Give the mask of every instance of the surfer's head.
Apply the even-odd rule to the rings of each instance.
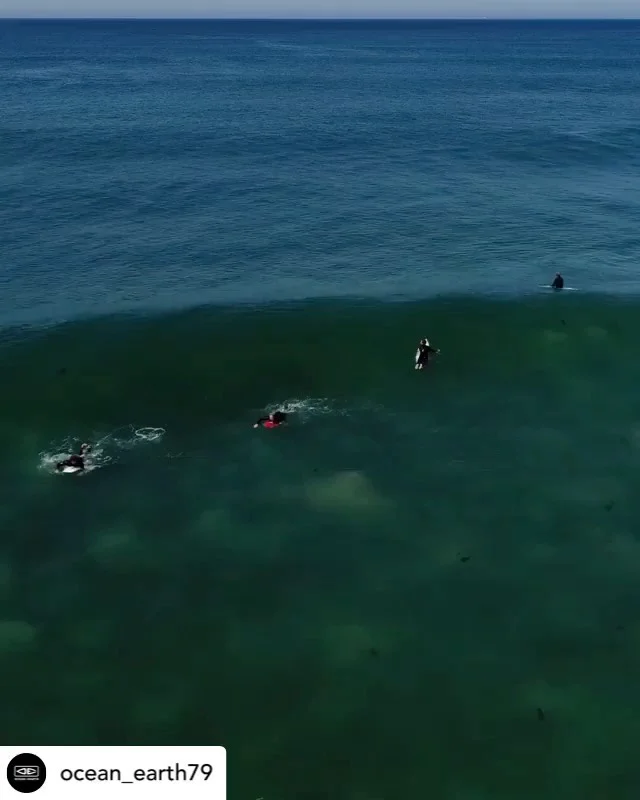
[[[420,340],[420,345],[423,346],[429,346],[429,340],[426,338],[424,338]]]
[[[281,423],[285,421],[287,417],[286,413],[282,411],[275,411],[270,414],[270,419],[275,423]]]

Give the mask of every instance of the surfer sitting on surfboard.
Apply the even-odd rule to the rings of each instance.
[[[261,418],[252,427],[257,428],[261,425],[266,428],[275,428],[285,423],[287,419],[287,414],[281,411],[276,411],[269,414],[269,416]]]
[[[84,442],[80,447],[79,453],[73,454],[68,458],[56,464],[56,470],[61,473],[67,467],[73,468],[76,471],[83,471],[85,468],[85,458],[91,450],[91,446]]]
[[[556,290],[564,289],[564,279],[560,273],[556,273],[556,275],[550,287]]]
[[[422,370],[428,364],[430,356],[439,353],[439,350],[431,347],[427,338],[424,338],[420,340],[415,357],[415,370]]]

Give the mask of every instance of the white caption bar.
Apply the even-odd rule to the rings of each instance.
[[[181,800],[226,800],[226,749],[218,746],[200,747],[145,747],[52,746],[46,747],[26,746],[2,747],[0,751],[0,797],[17,799],[29,795],[35,800]]]

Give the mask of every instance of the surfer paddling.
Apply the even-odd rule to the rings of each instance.
[[[415,357],[415,370],[421,370],[428,365],[430,357],[439,353],[440,351],[430,346],[428,338],[423,338],[419,342]]]
[[[79,452],[70,456],[66,459],[56,464],[56,470],[59,472],[63,472],[66,468],[70,468],[77,472],[84,471],[86,467],[85,460],[92,448],[90,444],[84,443],[80,446]]]
[[[267,428],[276,428],[286,423],[287,419],[287,414],[281,411],[277,411],[270,413],[268,417],[261,417],[252,427],[257,428],[261,426]]]
[[[564,279],[560,273],[556,273],[555,277],[550,287],[555,290],[560,290],[564,288]]]

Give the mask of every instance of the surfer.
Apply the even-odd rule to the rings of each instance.
[[[56,471],[61,472],[67,467],[73,468],[77,471],[82,471],[86,468],[85,460],[92,448],[90,444],[84,443],[80,446],[79,452],[70,456],[66,459],[56,464]]]
[[[252,426],[255,428],[262,426],[266,428],[275,428],[285,423],[287,419],[287,414],[281,411],[276,411],[269,414],[268,417],[262,417]]]
[[[415,370],[422,370],[428,364],[430,356],[433,355],[438,354],[440,351],[430,346],[428,338],[423,338],[419,342],[415,357]]]
[[[560,290],[564,288],[564,279],[560,273],[556,273],[556,275],[550,287],[556,290]]]

